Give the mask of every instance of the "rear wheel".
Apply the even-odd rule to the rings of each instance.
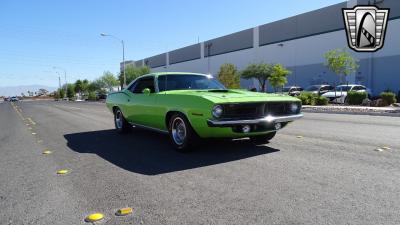
[[[169,134],[171,142],[178,152],[185,152],[190,151],[190,150],[194,145],[197,141],[197,137],[195,132],[191,126],[189,122],[184,115],[180,113],[176,113],[170,118],[169,123]]]
[[[276,130],[275,132],[271,132],[267,134],[258,136],[254,136],[250,137],[250,141],[255,144],[258,145],[265,144],[269,142],[276,134]]]
[[[124,117],[121,110],[118,107],[114,112],[114,119],[116,131],[119,133],[126,133],[130,131],[131,131],[132,127],[127,121]]]

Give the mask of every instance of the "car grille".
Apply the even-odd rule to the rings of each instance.
[[[299,105],[298,111],[292,113],[289,106],[294,102],[262,102],[260,103],[240,103],[226,104],[222,105],[223,107],[223,113],[220,119],[251,119],[264,117],[269,115],[273,116],[277,116],[297,114],[300,112],[300,103],[295,103]]]

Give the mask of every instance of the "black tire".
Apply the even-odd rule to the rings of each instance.
[[[122,134],[123,133],[127,133],[131,131],[132,129],[132,127],[127,121],[123,115],[121,110],[118,108],[114,110],[114,120],[115,128],[117,132]]]
[[[198,141],[198,137],[194,130],[193,129],[190,123],[187,119],[186,116],[181,113],[174,113],[169,120],[168,124],[168,128],[170,140],[172,144],[178,152],[189,152],[189,151],[194,149],[194,147]]]
[[[254,144],[259,145],[268,143],[276,134],[276,130],[275,132],[271,132],[265,135],[255,136],[250,137],[250,141]]]

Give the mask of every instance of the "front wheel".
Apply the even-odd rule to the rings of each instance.
[[[271,132],[265,135],[255,136],[250,137],[250,141],[253,143],[257,145],[265,144],[269,142],[276,134],[276,130],[275,132]]]
[[[119,108],[115,110],[114,115],[114,119],[116,131],[119,133],[126,133],[130,131],[131,131],[132,127],[127,121],[124,117],[121,110]]]
[[[191,126],[189,122],[184,115],[180,113],[176,113],[170,118],[169,123],[169,134],[171,142],[178,152],[186,152],[190,150],[194,145],[197,141],[196,133],[195,132]]]

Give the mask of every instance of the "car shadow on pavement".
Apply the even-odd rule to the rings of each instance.
[[[184,170],[218,164],[242,159],[275,152],[280,150],[265,146],[256,146],[245,140],[223,141],[207,141],[192,152],[186,153],[182,153],[176,152],[169,142],[168,136],[163,134],[156,133],[145,130],[136,130],[131,133],[122,135],[117,134],[115,130],[103,130],[69,134],[63,135],[67,141],[68,147],[74,151],[81,153],[94,153],[117,166],[129,171],[145,175],[154,175]]]

